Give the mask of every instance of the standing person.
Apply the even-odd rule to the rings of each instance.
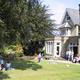
[[[1,70],[3,70],[4,66],[4,60],[2,58],[0,61],[1,66]]]
[[[71,55],[71,59],[73,62],[74,55],[74,51],[72,49]]]
[[[69,62],[70,58],[71,52],[72,51],[68,50],[66,52],[66,58]]]
[[[0,71],[1,69],[1,57],[0,59]]]
[[[11,65],[10,61],[7,61],[5,67],[6,70],[10,70],[11,69]]]
[[[39,53],[38,56],[38,62],[42,61],[41,60],[41,56],[42,58],[41,53]]]
[[[66,51],[66,57],[65,55],[66,60],[68,60],[69,52],[70,51]]]
[[[68,55],[68,61],[71,61],[71,50],[69,50]]]

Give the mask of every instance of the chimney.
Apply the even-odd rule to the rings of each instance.
[[[80,3],[79,5],[79,27],[80,25]]]

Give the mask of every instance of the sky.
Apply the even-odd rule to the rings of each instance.
[[[44,3],[47,7],[48,5],[50,15],[51,14],[55,14],[50,18],[57,21],[55,22],[58,24],[60,24],[63,16],[66,8],[78,9],[78,5],[80,4],[80,0],[43,0],[43,5]]]

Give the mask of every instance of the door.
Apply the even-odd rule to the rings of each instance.
[[[74,53],[74,57],[77,56],[78,52],[78,48],[79,47],[75,46],[73,48]]]

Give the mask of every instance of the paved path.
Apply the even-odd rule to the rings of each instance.
[[[80,65],[79,63],[72,63],[71,61],[63,60],[46,60],[50,63],[49,64],[61,63],[72,64],[76,64]]]

